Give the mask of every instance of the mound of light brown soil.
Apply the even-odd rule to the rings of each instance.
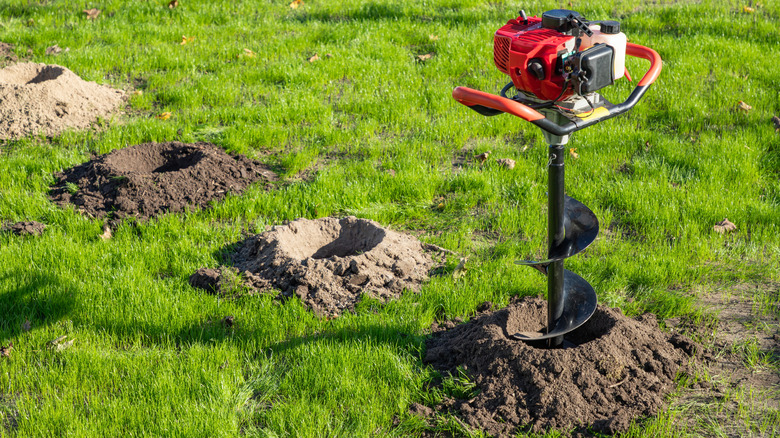
[[[537,432],[550,428],[568,430],[572,428],[590,426],[598,432],[613,433],[627,429],[633,419],[653,415],[664,405],[664,396],[673,390],[677,372],[685,369],[689,354],[693,352],[695,345],[679,335],[670,336],[661,331],[653,315],[646,314],[634,319],[624,316],[619,310],[599,306],[594,315],[585,325],[567,337],[569,348],[557,349],[535,348],[508,336],[518,332],[539,331],[546,319],[546,301],[535,298],[520,300],[501,310],[484,314],[465,323],[437,333],[428,342],[424,361],[440,371],[457,375],[459,366],[473,379],[480,392],[468,400],[448,400],[438,408],[455,412],[471,426],[497,436],[509,436],[519,431],[531,430]]]
[[[418,291],[434,263],[416,238],[389,230],[370,220],[347,217],[342,219],[324,218],[313,220],[302,218],[249,238],[239,244],[233,258],[233,265],[251,288],[259,289],[278,288],[285,297],[297,296],[319,316],[335,316],[346,310],[353,310],[363,293],[384,301],[399,297],[404,289]],[[189,279],[193,286],[216,290],[220,284],[220,270],[200,269]]]
[[[231,156],[218,146],[207,143],[186,144],[178,142],[163,143],[147,143],[116,150],[57,174],[58,182],[51,190],[50,199],[63,206],[73,204],[82,211],[96,217],[102,217],[109,214],[114,218],[134,217],[142,220],[167,212],[180,212],[193,207],[206,207],[209,202],[221,200],[229,193],[241,193],[251,184],[258,181],[266,182],[277,180],[276,175],[260,163],[243,156]]]
[[[121,104],[124,92],[83,80],[73,72],[62,66],[31,63],[19,63],[0,70],[0,140],[17,139],[27,135],[41,133],[47,136],[54,136],[69,128],[78,129],[86,128],[99,117],[107,117]]]

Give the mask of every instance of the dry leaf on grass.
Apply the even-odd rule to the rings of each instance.
[[[742,12],[745,13],[754,13],[755,11],[756,10],[752,7],[746,5],[742,7]]]
[[[185,45],[191,43],[194,39],[196,37],[192,36],[188,37],[184,35],[182,35],[182,40],[180,43],[180,45]]]
[[[467,269],[466,264],[468,260],[468,257],[463,257],[465,258],[461,258],[452,275],[455,280],[457,280],[465,276]]]
[[[31,330],[31,323],[29,320],[25,320],[25,322],[21,324],[21,328],[22,332],[27,332]]]
[[[139,96],[143,94],[143,91],[141,90],[136,90],[132,92],[132,95]]]
[[[422,62],[424,62],[431,59],[431,58],[436,54],[432,52],[430,53],[419,55],[417,55],[417,59]]]
[[[56,44],[54,45],[46,48],[45,53],[48,57],[49,56],[57,55],[63,52],[67,53],[69,50],[69,48],[64,49],[64,50],[57,45]]]
[[[290,8],[292,9],[296,9],[300,7],[303,3],[303,1],[301,0],[293,0],[289,5]]]
[[[0,346],[0,356],[5,357],[10,357],[10,353],[13,348],[13,343],[9,343],[8,347],[4,346]]]
[[[576,153],[577,148],[570,148],[569,151],[570,156],[574,158],[572,159],[578,159],[579,156],[577,152]]]
[[[496,159],[496,162],[502,167],[506,168],[507,170],[511,170],[515,168],[516,163],[514,160],[506,158],[502,159]]]
[[[51,341],[49,341],[49,345],[51,346],[59,344],[62,341],[67,338],[67,335],[64,335],[60,336]]]
[[[776,116],[773,116],[772,119],[771,119],[775,126],[775,130],[776,132],[780,132],[780,117]]]
[[[320,58],[316,52],[312,57],[308,58],[308,62],[312,63],[321,59]]]
[[[237,56],[240,58],[244,57],[249,58],[254,58],[256,57],[256,53],[249,49],[245,48],[244,48],[242,53]]]
[[[736,225],[728,220],[726,217],[724,220],[717,223],[713,227],[716,232],[723,234],[727,232],[733,231],[737,229]]]
[[[431,41],[435,41],[439,40],[439,37],[436,35],[431,34],[430,36],[429,34],[429,40]]]
[[[491,151],[487,151],[485,152],[480,154],[475,157],[480,163],[484,163],[487,159],[491,153]]]
[[[172,114],[171,112],[164,112],[158,115],[155,117],[161,120],[167,120],[171,118]]]
[[[75,343],[75,339],[73,339],[63,342],[67,337],[67,335],[63,335],[49,342],[49,348],[53,349],[56,351],[62,351],[70,347]]]
[[[75,340],[76,339],[72,339],[70,340],[62,343],[55,346],[55,351],[62,351],[69,348],[74,344]]]
[[[178,7],[179,5],[179,4],[178,0],[171,0],[168,4],[168,8],[172,9]]]
[[[108,240],[112,238],[112,231],[108,224],[103,225],[103,233],[99,237],[103,240]]]
[[[743,111],[746,113],[753,109],[753,107],[743,101],[740,100],[738,103],[738,109]]]
[[[87,9],[83,10],[83,13],[86,14],[86,18],[91,20],[95,20],[101,12],[101,10],[93,8],[91,9]]]

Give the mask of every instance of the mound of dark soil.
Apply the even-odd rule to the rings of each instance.
[[[48,136],[54,136],[69,128],[78,129],[86,128],[99,117],[106,117],[116,110],[123,100],[124,92],[109,87],[85,81],[68,69],[62,66],[33,63],[18,63],[0,70],[0,139],[16,139],[31,134],[41,133]],[[14,56],[8,45],[0,46],[0,56]]]
[[[8,224],[2,227],[2,231],[7,231],[17,235],[32,235],[36,236],[42,234],[46,227],[44,224],[38,222],[32,221],[23,221],[25,222],[20,222]]]
[[[384,301],[400,296],[404,289],[417,291],[434,263],[418,239],[383,228],[377,222],[351,217],[341,219],[323,218],[314,220],[300,219],[249,238],[240,243],[232,257],[233,265],[249,286],[259,290],[277,287],[285,297],[297,296],[320,316],[335,316],[346,310],[353,310],[363,293]],[[220,270],[200,269],[189,279],[193,286],[213,290],[220,286]]]
[[[59,181],[51,190],[50,199],[63,206],[73,204],[83,211],[99,218],[110,214],[114,218],[135,217],[143,220],[162,213],[183,211],[188,207],[206,207],[209,202],[223,199],[228,192],[241,193],[251,184],[257,181],[273,181],[277,179],[276,175],[258,162],[243,156],[230,156],[219,147],[208,143],[185,144],[178,142],[163,143],[148,143],[117,150],[56,174]]]
[[[521,430],[541,431],[548,428],[567,429],[591,425],[595,431],[613,433],[627,429],[632,419],[653,414],[663,406],[663,397],[673,389],[675,376],[687,363],[686,349],[691,349],[692,343],[678,335],[670,336],[661,331],[653,315],[646,314],[634,319],[624,316],[619,310],[599,306],[590,321],[567,338],[573,345],[563,349],[540,349],[510,338],[508,334],[537,331],[544,326],[546,315],[546,302],[537,298],[520,300],[501,310],[485,314],[445,331],[437,332],[428,342],[424,361],[439,370],[457,375],[457,368],[461,366],[477,385],[480,393],[468,400],[447,400],[441,408],[457,412],[469,425],[499,436],[508,436]]]

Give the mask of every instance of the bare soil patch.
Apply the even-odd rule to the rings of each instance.
[[[310,220],[302,218],[246,239],[239,243],[231,257],[233,265],[247,286],[254,290],[279,289],[283,297],[298,297],[318,315],[331,317],[353,310],[364,293],[384,302],[399,297],[404,290],[418,291],[435,262],[416,238],[387,229],[372,221],[353,217],[340,218],[325,218]],[[190,281],[193,286],[219,292],[225,276],[224,270],[203,268],[192,275]]]
[[[673,331],[680,332],[700,341],[707,349],[700,366],[701,374],[709,378],[684,391],[675,405],[687,412],[679,417],[681,422],[692,428],[699,424],[718,425],[705,429],[701,436],[758,436],[775,433],[780,429],[777,412],[780,406],[780,328],[778,316],[777,299],[780,295],[780,283],[742,283],[728,286],[719,286],[698,296],[699,304],[711,312],[712,318],[707,318],[703,321],[692,321],[686,318],[673,318],[665,322]]]
[[[565,429],[590,427],[597,432],[612,433],[626,430],[634,419],[652,415],[664,406],[664,396],[674,389],[677,372],[685,369],[689,356],[697,347],[682,335],[669,335],[661,331],[652,313],[629,319],[617,309],[599,306],[594,315],[584,326],[567,337],[569,348],[557,349],[535,348],[508,336],[513,333],[538,330],[544,327],[546,318],[546,301],[536,298],[526,298],[514,302],[504,309],[482,314],[464,324],[450,324],[447,330],[436,332],[428,342],[424,361],[440,371],[456,376],[463,370],[473,381],[479,392],[471,398],[462,400],[448,399],[436,409],[454,412],[472,427],[497,436],[508,436],[523,431],[539,432],[549,428]]]
[[[55,203],[65,206],[72,204],[84,212],[96,217],[110,216],[114,218],[134,217],[143,220],[167,212],[180,212],[188,208],[205,208],[209,202],[221,200],[229,193],[242,193],[251,183],[275,181],[277,176],[259,162],[240,155],[233,157],[216,145],[205,143],[186,144],[178,142],[147,143],[116,150],[57,174],[58,182],[51,190],[50,197]]]
[[[16,139],[32,134],[42,133],[47,136],[54,136],[69,128],[76,129],[88,128],[98,117],[107,117],[117,109],[123,100],[124,92],[91,82],[85,81],[68,69],[62,66],[33,63],[18,63],[0,70],[0,140]]]
[[[31,235],[36,236],[42,234],[46,227],[44,224],[38,222],[32,221],[24,221],[15,223],[7,224],[2,227],[2,231],[7,231],[20,236],[25,235]]]

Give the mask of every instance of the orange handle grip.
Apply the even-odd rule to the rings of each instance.
[[[479,105],[511,114],[530,122],[542,119],[545,117],[535,110],[519,102],[499,96],[477,90],[459,86],[454,89],[452,93],[453,98],[459,102],[467,106]]]
[[[652,84],[660,74],[662,67],[662,61],[660,55],[655,51],[647,47],[631,43],[626,43],[626,54],[630,56],[649,60],[651,64],[650,68],[639,82],[637,86],[644,86]]]

